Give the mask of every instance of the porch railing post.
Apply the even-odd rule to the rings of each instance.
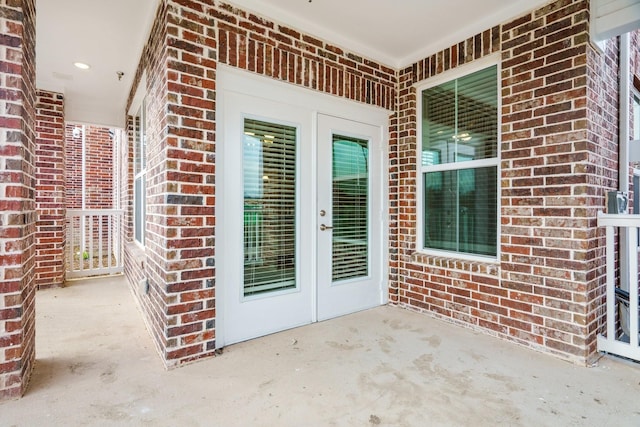
[[[630,346],[637,349],[639,344],[638,339],[638,251],[637,236],[638,228],[628,227],[627,230],[628,235],[629,247],[633,249],[629,257],[629,268],[630,272],[629,283],[629,316]]]
[[[615,339],[615,328],[616,327],[615,314],[615,251],[609,249],[614,248],[615,242],[614,226],[607,226],[606,229],[606,300],[607,308],[606,312],[607,332],[607,339]]]
[[[598,215],[598,225],[606,229],[606,336],[598,335],[597,344],[598,351],[609,353],[640,361],[639,329],[638,325],[639,315],[638,311],[639,305],[638,298],[639,294],[638,265],[638,231],[640,227],[640,214],[603,214],[601,211]],[[620,241],[627,241],[629,246],[632,250],[627,254],[629,258],[627,263],[628,269],[619,272],[621,282],[629,284],[629,290],[618,288],[616,281],[616,257],[617,253],[615,245],[615,234],[617,228],[619,232]],[[619,331],[621,326],[624,334]]]

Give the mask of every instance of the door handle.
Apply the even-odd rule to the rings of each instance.
[[[330,229],[334,229],[333,228],[332,226],[328,226],[324,224],[321,224],[320,226],[320,230],[323,231]]]

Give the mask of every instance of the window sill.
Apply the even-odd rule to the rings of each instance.
[[[477,257],[469,256],[467,257],[463,254],[451,254],[439,253],[439,254],[420,252],[414,252],[411,256],[411,262],[417,264],[426,266],[471,272],[492,276],[499,277],[500,268],[500,264],[499,260],[490,258],[484,259]]]
[[[127,242],[127,248],[129,253],[131,257],[132,262],[138,267],[142,270],[144,267],[144,261],[146,257],[145,248],[143,247],[135,241]]]

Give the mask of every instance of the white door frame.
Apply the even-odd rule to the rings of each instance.
[[[224,126],[225,94],[236,93],[264,99],[270,102],[276,102],[296,108],[308,110],[311,129],[311,141],[302,143],[311,143],[311,168],[302,172],[310,175],[306,185],[313,189],[317,189],[317,126],[318,114],[330,115],[381,127],[383,136],[381,162],[379,169],[381,186],[379,196],[381,200],[381,268],[381,304],[388,302],[388,186],[388,123],[391,111],[340,98],[254,74],[221,64],[217,68],[216,153],[216,286],[216,347],[221,348],[228,344],[225,338],[225,299],[227,290],[225,284],[231,277],[232,271],[225,267],[228,250],[232,245],[226,238],[224,231],[226,222],[230,221],[231,212],[225,212],[225,188],[229,183],[225,183],[225,155]],[[310,238],[310,256],[312,260],[317,260],[317,215],[313,214],[310,219],[313,232]],[[317,322],[317,297],[315,289],[310,299],[311,321]],[[313,261],[309,267],[309,277],[317,278],[317,265]],[[317,201],[315,197],[310,200],[309,210],[317,212]]]

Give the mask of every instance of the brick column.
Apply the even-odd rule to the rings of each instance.
[[[38,289],[51,287],[62,286],[65,279],[65,242],[66,224],[65,219],[66,213],[65,202],[64,107],[64,99],[62,94],[45,91],[38,91],[38,99],[36,109],[37,128],[36,167],[36,198],[37,220],[36,249],[36,277],[35,282]]]
[[[215,102],[215,70],[216,40],[208,24],[210,18],[196,7],[194,11],[176,1],[170,1],[168,9],[168,44],[167,73],[168,103],[167,128],[167,136],[164,141],[165,156],[154,170],[164,175],[163,191],[161,208],[166,216],[160,230],[167,242],[163,252],[166,264],[166,313],[168,323],[166,357],[169,364],[179,363],[213,354],[215,349],[214,248],[214,222],[215,124],[214,120]]]
[[[35,357],[35,233],[36,229],[35,198],[35,104],[36,100],[35,79],[35,0],[0,0],[0,66],[0,166],[0,399],[17,398],[24,393],[32,371]]]
[[[510,302],[504,305],[509,314],[508,332],[516,338],[539,343],[550,352],[579,363],[588,363],[596,354],[596,331],[602,323],[604,282],[604,242],[595,220],[597,213],[605,204],[605,191],[617,187],[617,94],[617,56],[617,51],[609,49],[605,56],[598,55],[589,43],[588,2],[555,2],[503,26],[502,97],[502,287],[508,291]]]
[[[133,242],[125,248],[127,260],[127,274],[139,299],[157,347],[168,368],[215,353],[214,234],[214,157],[215,63],[216,49],[215,36],[211,35],[210,20],[196,2],[184,6],[178,1],[167,0],[161,2],[136,78],[139,83],[142,70],[146,71],[145,103],[147,148],[145,246],[143,254]],[[133,172],[129,169],[126,174],[131,183]],[[133,159],[130,148],[126,158]],[[149,286],[138,286],[141,280]],[[128,203],[127,210],[131,213],[132,206]]]

